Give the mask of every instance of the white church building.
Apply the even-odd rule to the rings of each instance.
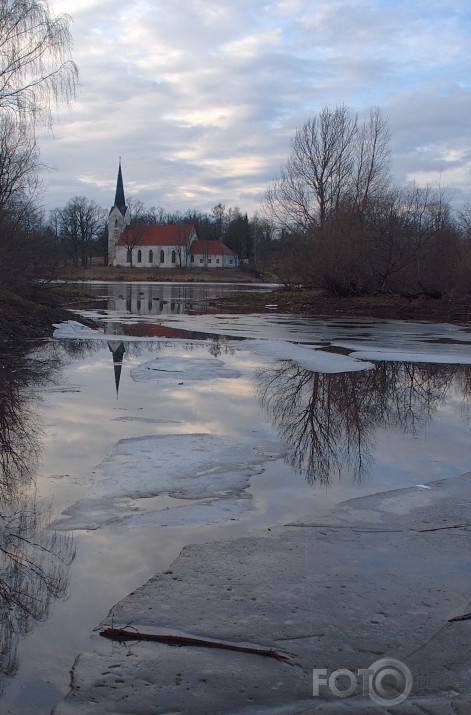
[[[122,173],[120,162],[118,173],[114,204],[110,211],[108,219],[108,265],[123,267],[170,268],[198,267],[203,268],[236,268],[239,264],[237,255],[219,240],[199,240],[194,223],[170,224],[157,224],[131,223],[129,209],[125,201]]]

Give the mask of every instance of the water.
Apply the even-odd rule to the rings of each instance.
[[[57,587],[43,610],[28,620],[16,603],[17,620],[3,607],[1,613],[7,655],[0,665],[15,671],[11,657],[18,643],[18,668],[5,682],[1,713],[48,713],[68,690],[70,669],[77,654],[90,646],[90,634],[114,604],[157,572],[167,568],[186,544],[262,532],[273,525],[322,516],[338,501],[393,488],[419,484],[469,471],[471,452],[469,436],[471,369],[468,331],[451,326],[386,322],[375,320],[308,319],[277,315],[225,315],[207,310],[207,286],[99,284],[89,288],[97,296],[109,295],[111,301],[86,310],[84,314],[98,318],[106,333],[105,339],[51,341],[24,357],[4,358],[1,425],[3,468],[11,487],[3,496],[1,514],[30,514],[17,528],[45,549],[26,552],[34,571],[38,565],[57,579]],[[371,371],[316,374],[287,361],[259,356],[254,345],[245,349],[245,338],[285,340],[345,353],[354,348],[386,348],[439,356],[459,364],[435,364],[399,360],[377,362]],[[54,544],[40,516],[47,502],[52,502],[50,518],[59,528],[60,541]],[[144,482],[160,471],[173,484],[162,491]],[[74,519],[75,560],[68,566],[71,554],[67,519]],[[39,595],[41,578],[31,581]],[[62,598],[68,581],[68,599]],[[138,340],[151,336],[156,342]]]

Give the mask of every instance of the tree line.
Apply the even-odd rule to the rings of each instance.
[[[471,206],[453,211],[447,192],[440,187],[395,186],[391,179],[390,168],[391,153],[388,123],[378,108],[372,108],[366,121],[361,121],[344,106],[325,108],[306,122],[296,133],[287,163],[267,191],[264,204],[265,214],[278,230],[280,239],[276,244],[275,271],[289,285],[303,284],[319,287],[334,295],[365,295],[397,292],[408,295],[445,296],[470,293],[471,240]]]
[[[227,208],[221,202],[208,211],[167,212],[163,207],[148,208],[138,200],[130,199],[131,233],[138,244],[140,225],[149,224],[193,222],[201,240],[221,240],[239,256],[243,265],[259,273],[269,274],[291,287],[303,285],[322,289],[335,296],[372,295],[393,292],[409,296],[422,295],[434,297],[470,294],[471,288],[471,204],[455,210],[446,190],[440,187],[396,186],[391,177],[391,136],[387,120],[378,108],[371,108],[366,119],[362,121],[344,106],[325,108],[311,118],[296,132],[287,162],[267,190],[260,212],[251,217],[237,208]],[[73,197],[64,208],[55,210],[49,228],[62,262],[87,266],[92,256],[106,258],[106,211],[84,197]]]
[[[45,0],[10,0],[0,3],[0,279],[2,287],[17,292],[27,289],[51,258],[51,250],[42,212],[37,205],[41,186],[39,154],[36,138],[37,126],[51,124],[54,107],[60,101],[69,101],[74,95],[79,72],[71,56],[72,40],[70,32],[70,19],[67,15],[54,16]]]
[[[190,209],[186,211],[167,211],[161,207],[146,207],[144,203],[131,197],[128,202],[130,217],[130,228],[128,232],[128,249],[138,247],[143,225],[193,223],[199,239],[205,241],[216,240],[221,241],[238,255],[243,264],[253,269],[257,266],[265,265],[264,259],[270,252],[267,248],[275,236],[274,226],[268,219],[256,214],[250,218],[237,207],[227,208],[221,202],[207,212]],[[69,200],[64,207],[54,209],[50,214],[46,230],[53,241],[57,265],[89,266],[92,260],[107,265],[107,222],[108,210],[101,207],[85,196],[75,196]]]

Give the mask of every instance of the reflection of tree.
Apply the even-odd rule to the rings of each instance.
[[[17,481],[23,481],[31,476],[37,461],[38,451],[38,428],[35,413],[35,401],[31,394],[27,395],[26,391],[28,384],[41,384],[46,378],[49,362],[42,362],[33,358],[29,360],[19,356],[10,357],[1,359],[0,382],[0,497],[17,488]]]
[[[69,568],[74,555],[71,538],[47,530],[48,514],[39,504],[34,494],[32,479],[40,453],[37,401],[33,394],[33,387],[49,383],[61,361],[54,357],[41,360],[38,353],[27,356],[2,356],[0,363],[0,673],[11,676],[17,668],[17,645],[19,637],[31,630],[35,622],[47,618],[52,600],[66,595]]]
[[[255,378],[257,395],[261,405],[271,417],[282,438],[292,449],[289,459],[291,464],[305,475],[308,481],[328,484],[332,476],[348,471],[356,480],[366,476],[370,464],[374,430],[379,427],[394,427],[413,433],[427,422],[445,398],[453,379],[459,376],[461,383],[470,386],[470,366],[378,362],[373,370],[346,373],[328,374],[307,371],[288,361],[281,361],[258,372]]]
[[[24,495],[0,501],[0,672],[6,675],[12,675],[18,666],[16,653],[18,638],[31,630],[36,621],[41,621],[47,618],[52,600],[66,596],[68,582],[68,569],[74,557],[73,541],[69,537],[47,530],[48,520],[47,512],[43,512],[35,499]]]

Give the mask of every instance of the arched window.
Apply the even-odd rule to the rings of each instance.
[[[127,263],[131,263],[132,261],[132,250],[128,248],[127,253]]]
[[[174,250],[172,250],[171,259],[172,264],[175,264],[176,262],[176,251]]]
[[[148,261],[151,265],[153,262],[153,250],[149,250],[148,259]]]
[[[164,250],[161,250],[160,253],[160,263],[164,263],[165,253],[164,255]]]
[[[118,226],[118,220],[119,219],[115,218],[115,228],[119,227]]]
[[[193,264],[194,264],[195,258],[193,254],[190,257],[190,263]]]
[[[142,262],[142,253],[140,249],[139,249],[137,253],[137,262],[140,263]]]

